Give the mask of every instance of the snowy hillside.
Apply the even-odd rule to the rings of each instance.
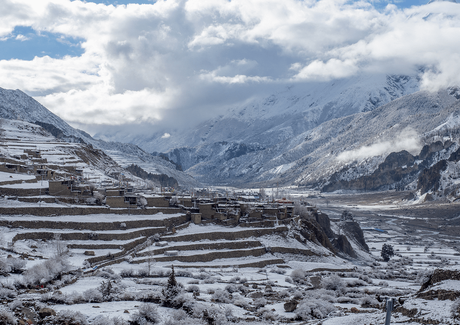
[[[90,135],[82,131],[75,129],[32,98],[19,90],[8,90],[0,88],[0,118],[24,121],[40,125],[54,136],[68,142],[84,142],[104,151],[119,164],[123,167],[133,164],[139,165],[145,170],[153,174],[165,174],[176,179],[180,185],[187,186],[196,186],[200,184],[189,175],[177,170],[173,164],[163,159],[151,155],[134,145],[128,144],[108,142],[93,139]]]
[[[153,139],[149,135],[144,139],[127,137],[127,140],[138,145],[149,152],[165,152],[172,149],[184,147],[201,149],[202,146],[211,146],[215,143],[222,142],[243,143],[248,146],[268,147],[292,138],[329,120],[365,111],[369,111],[400,97],[420,90],[418,78],[406,76],[362,75],[356,77],[325,82],[318,82],[305,85],[293,85],[265,98],[256,98],[240,107],[236,107],[220,117],[206,121],[197,127],[171,134],[168,138],[159,136]],[[186,170],[191,166],[184,166]]]
[[[328,121],[362,112],[371,111],[398,98],[419,91],[419,82],[417,78],[408,76],[362,75],[357,77],[326,82],[303,85],[294,85],[266,98],[254,100],[234,109],[219,117],[205,122],[197,127],[173,133],[168,138],[151,135],[141,138],[127,135],[126,139],[138,145],[149,152],[166,152],[169,159],[180,165],[183,169],[201,181],[211,183],[219,182],[229,184],[270,180],[294,165],[288,165],[304,156],[304,152],[291,158],[294,147],[299,144],[304,134]]]
[[[350,164],[361,165],[360,173],[371,173],[385,158],[390,152],[407,150],[416,156],[422,148],[423,135],[441,126],[454,123],[459,107],[459,97],[456,88],[435,93],[421,92],[406,96],[368,112],[360,113],[328,121],[315,128],[261,150],[255,150],[231,157],[225,155],[231,153],[228,149],[232,144],[223,142],[209,146],[196,147],[196,152],[201,156],[206,155],[206,150],[213,149],[212,159],[199,162],[187,170],[197,178],[206,182],[238,183],[261,182],[268,184],[284,184],[315,185],[342,168]],[[219,144],[223,149],[220,153],[215,149]],[[178,151],[171,151],[170,158],[174,158],[173,154]],[[192,149],[188,148],[189,156]]]

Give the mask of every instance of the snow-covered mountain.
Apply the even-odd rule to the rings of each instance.
[[[329,177],[342,170],[347,172],[339,177],[354,179],[372,174],[391,152],[407,150],[415,156],[419,154],[424,144],[438,140],[432,133],[449,126],[452,131],[459,127],[458,120],[460,105],[460,93],[457,87],[433,92],[422,91],[407,95],[367,112],[358,113],[327,121],[312,129],[286,139],[280,139],[276,144],[265,147],[259,144],[246,145],[242,143],[221,142],[189,148],[172,150],[168,154],[171,159],[181,163],[187,158],[191,161],[197,157],[203,157],[194,165],[186,170],[201,180],[211,183],[219,183],[272,185],[276,184],[289,185],[293,184],[323,186],[329,181]]]
[[[233,184],[271,180],[277,178],[278,174],[290,168],[290,164],[303,157],[305,152],[292,156],[292,151],[304,134],[328,121],[358,113],[372,111],[379,107],[396,99],[419,90],[419,79],[415,76],[360,75],[355,77],[325,82],[292,85],[275,94],[262,99],[255,99],[216,118],[204,122],[197,127],[174,133],[168,138],[148,135],[142,138],[138,136],[129,140],[150,152],[164,152],[169,159],[181,165],[183,169],[201,181],[213,184],[218,183]]]
[[[293,85],[265,98],[257,98],[218,117],[204,122],[197,127],[178,131],[167,138],[159,136],[152,138],[149,134],[143,138],[137,137],[127,140],[150,152],[164,152],[183,147],[199,149],[204,146],[212,146],[216,143],[222,142],[243,143],[254,150],[269,147],[286,140],[313,128],[328,120],[366,111],[370,111],[391,101],[419,90],[419,79],[415,76],[360,75],[355,77],[342,79],[326,82],[314,82],[307,84],[299,84]],[[191,167],[184,162],[184,169]]]
[[[199,185],[199,182],[185,173],[177,169],[174,164],[166,160],[148,153],[144,151],[135,145],[116,142],[108,142],[94,139],[88,134],[80,130],[75,129],[35,100],[20,90],[9,90],[0,88],[0,118],[24,121],[40,125],[56,137],[68,142],[84,142],[102,150],[118,163],[121,167],[126,167],[131,164],[136,164],[148,172],[155,174],[164,174],[177,180],[179,184],[186,187]]]

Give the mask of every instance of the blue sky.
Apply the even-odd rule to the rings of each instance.
[[[0,43],[0,59],[10,59],[31,60],[36,56],[49,56],[53,58],[61,58],[66,55],[75,56],[80,56],[84,51],[81,46],[81,42],[85,39],[79,38],[68,37],[62,34],[46,32],[36,32],[33,28],[25,26],[16,26],[11,34],[6,37],[8,38]]]

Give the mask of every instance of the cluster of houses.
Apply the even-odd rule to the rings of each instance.
[[[0,171],[10,173],[35,175],[36,181],[46,180],[49,186],[45,189],[40,190],[41,195],[45,194],[60,201],[72,201],[84,204],[102,205],[117,209],[132,209],[165,208],[171,207],[178,208],[191,216],[191,221],[197,224],[211,222],[226,225],[235,225],[243,223],[257,223],[272,222],[287,219],[294,215],[294,202],[285,199],[268,201],[263,200],[256,194],[238,193],[231,195],[224,193],[215,193],[211,195],[205,190],[181,193],[163,192],[159,193],[152,190],[141,189],[137,190],[126,183],[116,187],[97,187],[93,184],[86,183],[83,178],[83,170],[70,166],[51,166],[47,163],[46,158],[42,158],[39,151],[29,150],[24,150],[24,154],[17,157],[0,157]],[[10,196],[7,188],[1,187],[0,194]],[[39,193],[29,192],[25,195],[32,196]],[[14,194],[22,193],[15,189]]]

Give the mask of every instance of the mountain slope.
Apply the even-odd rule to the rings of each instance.
[[[386,156],[394,151],[408,150],[415,155],[419,153],[425,141],[432,141],[429,134],[445,123],[455,124],[459,109],[459,92],[456,88],[432,93],[423,91],[408,95],[368,112],[360,113],[324,122],[319,126],[263,150],[254,150],[243,155],[227,159],[224,154],[214,154],[213,160],[200,162],[188,169],[191,174],[205,182],[230,182],[238,184],[255,183],[266,186],[277,184],[311,186],[323,186],[330,176],[345,168],[350,169],[349,177],[357,177],[370,174],[384,161]],[[222,148],[227,149],[230,144],[220,143]]]
[[[196,186],[200,184],[197,181],[188,175],[176,169],[175,165],[159,157],[153,156],[147,153],[135,145],[112,142],[108,142],[94,139],[85,132],[75,129],[32,98],[19,90],[8,90],[0,88],[0,117],[7,119],[21,120],[39,125],[58,138],[68,142],[82,142],[93,146],[102,150],[123,167],[133,164],[138,165],[148,172],[155,174],[163,174],[175,178],[181,186]]]
[[[165,153],[168,158],[181,166],[185,170],[201,181],[209,183],[242,184],[248,182],[271,180],[288,168],[290,164],[304,156],[305,152],[297,153],[292,149],[300,143],[303,134],[331,120],[373,110],[400,97],[419,90],[419,80],[415,77],[405,76],[361,75],[356,77],[328,82],[312,83],[306,86],[296,85],[263,99],[256,99],[242,107],[238,107],[217,118],[205,122],[198,126],[167,138],[135,138],[135,143],[149,151],[160,151],[173,147]]]

